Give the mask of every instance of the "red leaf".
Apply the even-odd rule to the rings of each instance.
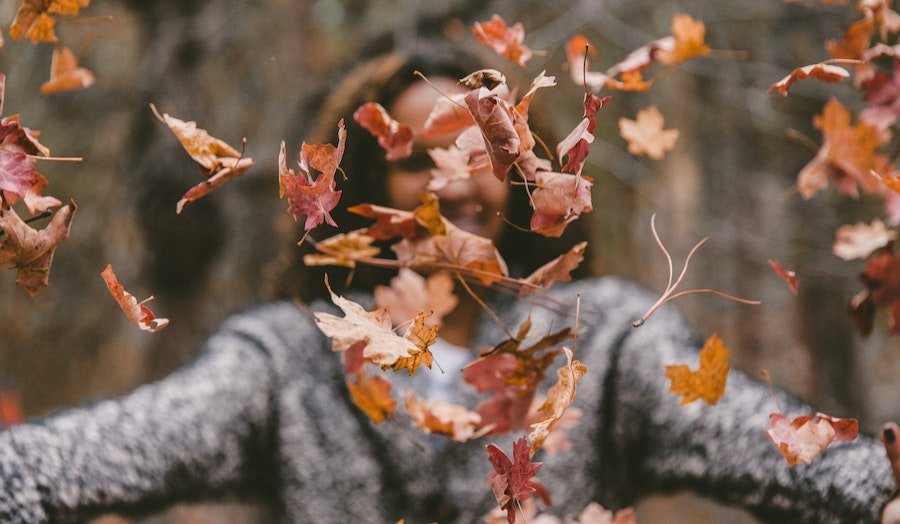
[[[521,142],[510,114],[503,105],[508,104],[496,94],[484,88],[480,88],[469,93],[465,98],[466,103],[482,134],[490,159],[494,176],[501,181],[505,180],[507,174],[519,155]]]
[[[861,276],[866,288],[853,297],[850,306],[851,319],[858,330],[864,336],[869,335],[873,328],[874,316],[877,308],[886,307],[891,309],[889,320],[891,334],[900,334],[900,277],[900,259],[886,250],[879,250],[870,257]]]
[[[438,99],[424,124],[420,134],[422,138],[432,138],[457,133],[469,126],[476,124],[465,104],[465,94],[457,94],[446,97],[442,97]]]
[[[779,261],[775,260],[769,260],[769,263],[772,268],[779,277],[786,281],[791,292],[796,296],[798,293],[798,280],[795,271],[787,270],[783,267]]]
[[[510,524],[515,522],[515,516],[516,502],[527,500],[539,489],[544,490],[532,477],[540,470],[542,463],[530,461],[529,444],[523,436],[513,444],[513,461],[500,448],[493,444],[486,445],[490,463],[495,471],[488,476],[488,483],[498,503],[502,508],[507,510],[507,517]]]
[[[111,265],[106,266],[101,275],[111,294],[125,314],[127,318],[140,327],[142,330],[154,333],[164,328],[170,322],[165,318],[157,318],[150,309],[143,305],[143,304],[155,298],[151,296],[139,303],[135,297],[124,289],[118,281],[112,269]]]
[[[589,151],[589,146],[594,140],[593,134],[596,124],[596,112],[610,101],[611,97],[607,96],[603,98],[598,97],[590,93],[586,93],[583,102],[584,112],[582,120],[568,136],[557,145],[557,154],[562,162],[565,157],[567,160],[560,170],[564,173],[579,174],[582,169]]]
[[[302,144],[299,163],[300,172],[295,172],[287,167],[284,141],[282,142],[279,157],[279,197],[287,195],[289,203],[288,211],[296,219],[303,215],[307,216],[304,229],[308,231],[324,222],[337,227],[330,213],[340,200],[341,191],[335,189],[334,175],[342,158],[346,136],[343,120],[338,123],[338,144],[337,148],[329,144]],[[313,179],[313,170],[320,171],[318,177]]]
[[[0,216],[0,228],[5,234],[0,240],[0,264],[13,264],[18,272],[16,283],[33,298],[39,288],[47,285],[54,252],[59,242],[67,238],[76,207],[74,201],[71,202],[56,212],[48,226],[40,231],[33,229],[18,216],[13,209],[6,209]]]
[[[386,152],[386,159],[391,160],[398,160],[409,156],[412,152],[413,136],[412,128],[408,125],[400,123],[390,117],[384,107],[374,102],[369,102],[359,107],[352,117],[364,128],[377,138],[379,144]]]
[[[532,231],[550,237],[557,237],[561,236],[567,224],[575,220],[583,212],[588,212],[592,210],[591,196],[590,191],[592,183],[582,176],[563,173],[543,172],[538,172],[535,179],[538,187],[532,194],[534,210],[530,225]]]

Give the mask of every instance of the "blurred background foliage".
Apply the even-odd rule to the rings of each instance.
[[[648,94],[617,94],[602,113],[585,173],[594,178],[594,212],[586,216],[595,229],[593,266],[601,273],[624,275],[658,291],[664,287],[667,267],[650,234],[651,213],[677,264],[700,237],[712,236],[693,262],[685,286],[716,288],[764,301],[761,307],[742,306],[708,296],[682,299],[679,305],[702,336],[717,331],[733,350],[731,362],[755,376],[765,366],[779,385],[836,416],[856,416],[870,432],[886,420],[900,420],[900,349],[881,324],[866,341],[853,333],[845,307],[858,288],[862,262],[847,263],[830,254],[835,230],[840,225],[882,216],[879,202],[850,200],[831,191],[805,202],[793,187],[797,172],[815,153],[785,133],[792,128],[820,141],[810,121],[831,95],[856,108],[860,95],[848,85],[797,84],[788,98],[766,94],[767,87],[795,67],[827,59],[825,40],[838,38],[857,14],[852,5],[824,6],[814,3],[628,0],[536,1],[310,0],[157,0],[94,0],[84,16],[112,16],[112,22],[59,25],[60,43],[81,51],[81,63],[96,74],[96,85],[85,91],[40,98],[37,87],[48,78],[52,46],[7,41],[0,54],[0,70],[7,75],[6,114],[20,113],[25,125],[43,131],[42,140],[58,156],[84,156],[82,164],[45,163],[40,166],[51,183],[46,193],[79,203],[71,235],[57,250],[49,285],[32,300],[14,285],[14,271],[0,272],[0,387],[18,394],[29,417],[97,398],[119,395],[188,363],[209,333],[229,314],[266,298],[267,269],[283,244],[296,239],[275,225],[287,204],[278,201],[276,159],[280,140],[297,145],[304,137],[303,102],[376,40],[408,50],[424,39],[448,39],[483,56],[490,51],[476,44],[467,27],[496,13],[526,26],[526,44],[547,54],[535,57],[524,71],[500,62],[511,83],[525,86],[543,68],[558,78],[559,87],[540,93],[533,107],[551,117],[548,135],[565,136],[581,117],[581,89],[571,84],[565,66],[565,42],[575,32],[583,32],[599,47],[593,68],[599,71],[650,40],[668,34],[672,16],[681,11],[706,22],[708,43],[715,49],[746,51],[746,59],[703,58],[660,80]],[[258,162],[249,173],[175,215],[175,201],[199,179],[192,161],[147,108],[150,101],[172,115],[192,121],[233,145],[247,137],[247,154]],[[668,126],[682,131],[676,148],[661,162],[631,157],[618,133],[617,120],[653,103],[661,109]],[[140,297],[155,293],[154,311],[173,320],[167,329],[151,337],[128,323],[110,297],[98,273],[111,262],[125,287]],[[644,521],[753,521],[742,514],[689,496],[653,498],[639,507]],[[143,522],[250,522],[266,519],[265,509],[243,505],[179,507]],[[771,257],[798,271],[801,295],[795,299],[767,265]],[[17,1],[0,4],[0,22],[6,30],[15,13]]]

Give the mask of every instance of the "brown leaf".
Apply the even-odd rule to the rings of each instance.
[[[673,149],[680,133],[677,129],[663,130],[664,121],[662,115],[654,105],[638,112],[635,121],[620,117],[619,124],[620,134],[628,143],[628,152],[636,156],[645,154],[651,158],[658,160],[662,159],[669,150]]]
[[[420,134],[422,138],[430,138],[448,135],[460,132],[464,129],[475,124],[474,120],[465,103],[465,94],[456,94],[439,98],[435,104],[424,124]]]
[[[465,97],[465,101],[483,137],[490,160],[493,174],[498,180],[503,181],[519,155],[521,142],[511,115],[504,106],[507,102],[487,89],[481,88],[471,92]]]
[[[429,172],[431,177],[427,187],[428,191],[436,192],[455,182],[469,179],[471,175],[471,170],[469,166],[469,155],[454,145],[448,148],[433,148],[428,150],[428,153],[435,165]]]
[[[845,69],[841,67],[822,63],[818,63],[801,67],[794,69],[791,73],[781,80],[771,85],[768,90],[770,93],[777,90],[782,96],[787,96],[790,88],[796,81],[812,78],[821,81],[833,83],[838,83],[849,77],[849,72]]]
[[[382,365],[382,370],[392,369],[394,371],[405,369],[411,377],[420,365],[431,369],[433,361],[433,355],[428,348],[436,342],[438,333],[438,327],[433,325],[426,325],[425,319],[431,314],[430,312],[420,311],[416,316],[413,323],[404,335],[404,337],[415,345],[417,351],[411,352],[411,356],[398,358],[392,365]]]
[[[385,108],[378,103],[370,102],[359,107],[354,113],[353,118],[364,128],[377,138],[379,144],[386,152],[386,160],[399,160],[407,157],[412,153],[413,137],[412,128],[408,125],[402,124],[391,118]]]
[[[572,280],[570,273],[580,265],[584,258],[584,253],[587,246],[587,242],[580,242],[569,251],[537,269],[529,276],[524,280],[528,285],[523,286],[520,290],[519,295],[521,296],[535,292],[537,287],[547,289],[556,281],[564,282]]]
[[[361,410],[376,424],[381,423],[396,410],[397,403],[391,396],[392,384],[379,375],[369,376],[359,373],[355,380],[347,379],[346,383],[353,403]]]
[[[473,23],[472,31],[478,41],[490,47],[498,54],[505,57],[520,67],[525,67],[526,62],[532,58],[532,51],[523,44],[524,38],[524,28],[520,22],[508,27],[506,23],[499,15],[494,14],[489,21]]]
[[[854,225],[845,225],[838,228],[833,249],[835,255],[845,260],[852,260],[858,258],[865,258],[875,250],[885,246],[896,239],[898,233],[887,228],[881,220],[876,219],[870,224],[859,222]]]
[[[150,333],[154,333],[162,329],[168,325],[169,320],[165,318],[157,318],[149,308],[143,305],[155,297],[151,296],[140,302],[131,294],[126,291],[118,281],[110,264],[108,264],[101,274],[103,279],[106,284],[109,291],[129,320],[137,325],[141,329]]]
[[[566,226],[579,217],[581,213],[592,211],[591,192],[592,183],[582,176],[563,173],[545,172],[537,172],[535,179],[537,188],[532,194],[532,200],[534,207],[534,212],[530,224],[531,231],[550,237],[557,237],[561,236]]]
[[[74,201],[70,201],[68,205],[64,206],[55,213],[49,225],[42,230],[34,230],[20,218],[12,208],[3,211],[0,217],[0,228],[5,234],[0,240],[0,264],[11,264],[18,270],[16,284],[22,287],[33,299],[38,289],[47,285],[54,252],[59,242],[68,237],[69,231],[76,207]]]
[[[831,417],[822,413],[802,416],[789,420],[783,413],[772,413],[770,416],[771,428],[765,432],[775,444],[790,467],[801,463],[810,464],[832,441],[851,441],[856,439],[858,435],[858,421],[854,419],[844,419]]]
[[[50,80],[41,85],[40,92],[43,95],[53,94],[68,91],[85,89],[94,84],[94,75],[87,69],[79,66],[74,54],[67,46],[54,49],[51,65],[51,73]]]
[[[666,375],[671,381],[670,393],[676,395],[682,395],[681,405],[685,405],[697,400],[702,399],[709,404],[715,404],[724,393],[726,381],[730,367],[728,361],[729,349],[725,347],[722,341],[717,335],[713,334],[707,340],[699,355],[700,366],[697,371],[692,371],[685,365],[666,365]]]
[[[470,74],[459,80],[459,84],[471,90],[477,89],[484,87],[489,90],[493,89],[502,84],[506,84],[506,78],[501,72],[494,69],[481,69]]]
[[[436,399],[421,400],[410,394],[406,402],[406,410],[412,419],[413,425],[430,434],[437,434],[446,436],[458,442],[465,442],[479,436],[475,429],[482,423],[480,415],[461,406]]]
[[[588,371],[587,367],[577,360],[573,360],[573,352],[567,348],[563,348],[568,362],[557,371],[558,378],[557,383],[548,390],[546,402],[538,409],[543,418],[539,421],[531,425],[531,431],[527,437],[530,444],[530,452],[533,456],[543,445],[554,426],[563,416],[570,405],[574,402],[578,383]]]
[[[310,266],[336,265],[354,269],[358,260],[377,256],[380,252],[380,248],[371,244],[376,240],[359,230],[355,230],[347,233],[338,234],[316,243],[316,248],[324,254],[309,254],[303,256],[303,264]]]

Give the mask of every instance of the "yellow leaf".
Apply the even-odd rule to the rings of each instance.
[[[730,350],[724,346],[723,341],[714,333],[709,337],[699,355],[700,368],[696,371],[691,371],[687,365],[672,365],[666,366],[666,376],[672,381],[670,393],[683,396],[681,406],[699,399],[703,399],[709,404],[715,404],[723,395],[729,369],[728,357]]]

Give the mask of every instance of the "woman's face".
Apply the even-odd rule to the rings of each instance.
[[[465,180],[453,182],[438,192],[442,215],[459,227],[469,232],[494,240],[498,238],[504,227],[503,219],[497,214],[506,212],[509,193],[508,185],[491,176],[477,175]],[[392,207],[409,210],[419,205],[430,179],[430,169],[434,166],[426,150],[436,147],[449,147],[457,137],[451,136],[427,140],[416,140],[412,155],[405,159],[389,163],[387,182],[388,198]],[[417,136],[436,101],[442,96],[433,87],[422,81],[411,85],[399,95],[392,107],[388,109],[393,118],[412,127]],[[439,77],[430,80],[446,94],[454,94],[461,91],[455,80]]]

